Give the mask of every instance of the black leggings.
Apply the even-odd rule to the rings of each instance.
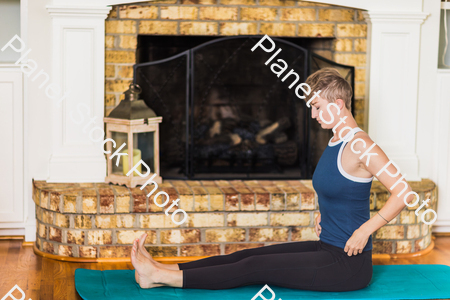
[[[231,254],[214,256],[190,262],[179,264],[179,269],[183,271],[183,288],[209,289],[213,290],[226,289],[255,284],[266,284],[289,288],[320,291],[348,291],[362,289],[368,285],[372,277],[372,250],[365,251],[357,255],[348,256],[343,249],[323,242],[319,241],[307,241],[286,243],[238,251]]]

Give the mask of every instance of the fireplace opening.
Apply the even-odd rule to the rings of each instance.
[[[278,66],[264,63],[274,54],[258,49],[252,52],[251,48],[260,40],[261,36],[216,37],[138,36],[137,63],[134,67],[134,81],[142,87],[141,97],[163,120],[160,126],[160,162],[161,176],[166,179],[186,178],[201,179],[310,179],[320,156],[332,135],[310,119],[310,112],[305,103],[295,95],[295,86],[305,81],[308,75],[322,67],[336,67],[354,88],[354,68],[335,63],[312,52],[311,45],[315,39],[293,38],[272,38],[282,51],[276,58],[283,60],[289,65],[279,78],[274,72]],[[280,80],[292,69],[300,78],[293,88],[288,89],[297,76],[291,75],[284,81]]]

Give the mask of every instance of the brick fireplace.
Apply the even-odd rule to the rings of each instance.
[[[367,25],[362,15],[362,10],[298,1],[282,0],[223,0],[170,0],[145,2],[139,5],[122,5],[114,6],[107,18],[105,24],[106,33],[105,38],[105,116],[120,102],[122,95],[133,78],[133,66],[136,62],[136,49],[139,35],[192,36],[213,36],[268,35],[272,37],[321,38],[311,42],[311,48],[316,53],[338,63],[355,66],[355,118],[359,126],[364,129],[366,47]]]
[[[365,129],[365,73],[367,25],[360,10],[328,5],[298,1],[218,1],[194,2],[180,1],[155,1],[134,5],[119,5],[113,7],[105,23],[105,117],[121,100],[124,92],[135,76],[138,83],[150,86],[151,79],[141,79],[140,72],[133,74],[133,65],[166,59],[204,43],[210,38],[267,35],[291,42],[337,63],[354,66],[354,115],[359,126]],[[288,99],[288,83],[275,85],[284,94],[274,92],[267,102],[266,96],[274,90],[271,82],[266,79],[276,81],[277,77],[257,57],[248,49],[256,38],[247,43],[245,50],[240,51],[242,69],[236,68],[233,73],[240,74],[245,78],[221,81],[220,90],[241,95],[234,103],[230,95],[215,101],[207,83],[202,87],[194,83],[189,92],[200,91],[196,95],[207,93],[207,101],[198,96],[188,100],[197,103],[228,101],[236,111],[240,111],[243,102],[254,102],[266,100],[264,106],[269,113],[280,107],[286,107],[285,112],[277,111],[263,121],[277,122],[282,116],[289,118],[291,124],[288,142],[280,145],[256,146],[247,140],[230,150],[224,150],[222,144],[215,147],[198,145],[194,140],[189,142],[185,140],[204,131],[200,122],[192,123],[187,136],[184,124],[192,122],[181,113],[186,110],[183,101],[185,95],[181,92],[174,93],[169,91],[185,91],[185,87],[167,80],[173,72],[189,74],[191,70],[183,71],[181,57],[162,68],[149,70],[149,77],[159,72],[162,81],[168,88],[151,96],[145,90],[151,91],[160,87],[144,88],[144,101],[164,119],[161,125],[161,177],[177,179],[183,176],[202,179],[212,177],[216,179],[261,179],[294,178],[309,179],[330,136],[315,124],[308,125],[309,116],[302,101]],[[259,70],[260,82],[268,82],[257,90],[252,79],[246,81],[245,75]],[[240,173],[228,169],[224,162],[233,165],[243,165]],[[291,155],[290,162],[278,164],[281,155],[286,156]],[[188,108],[196,113],[204,109],[194,104]],[[200,53],[202,62],[198,66],[206,65],[207,54]],[[256,169],[255,164],[260,166],[255,177],[252,172],[244,173],[249,169]],[[208,67],[199,71],[195,69],[194,74],[208,73]],[[316,67],[308,64],[296,63],[306,69]],[[255,126],[240,127],[233,127],[247,131]],[[252,112],[261,110],[261,106],[253,105]],[[285,44],[283,55],[291,51]],[[230,49],[237,49],[241,42],[237,42]],[[306,79],[301,70],[296,70],[302,76],[302,82]],[[226,61],[227,56],[213,59]],[[192,37],[183,43],[181,38]],[[236,91],[239,83],[243,91]],[[290,64],[297,55],[291,55]],[[196,55],[191,53],[194,64]],[[211,70],[211,77],[218,74]],[[257,120],[256,116],[249,114],[252,119]],[[167,106],[179,108],[168,110]],[[196,153],[197,157],[192,156],[188,153]],[[242,53],[250,53],[245,57]]]

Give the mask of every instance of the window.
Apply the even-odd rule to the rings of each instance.
[[[16,34],[20,37],[20,0],[0,0],[0,49]],[[16,52],[9,47],[3,51],[0,51],[0,63],[13,63],[20,58],[20,53]]]

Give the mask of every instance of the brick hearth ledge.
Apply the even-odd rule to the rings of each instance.
[[[149,233],[145,246],[152,255],[166,261],[187,261],[210,255],[228,254],[239,250],[286,242],[313,240],[319,240],[314,231],[314,220],[319,211],[317,197],[310,180],[265,181],[261,180],[201,181],[165,180],[158,189],[167,192],[171,200],[180,199],[179,207],[187,212],[188,220],[179,226],[172,222],[170,212],[167,217],[164,212],[167,208],[160,208],[153,203],[154,192],[150,198],[146,196],[150,191],[149,186],[144,189],[97,183],[48,183],[44,181],[33,181],[33,198],[36,205],[37,235],[35,250],[38,254],[56,259],[93,261],[116,260],[128,260],[133,240],[145,232]],[[434,244],[431,238],[431,225],[424,224],[414,212],[419,204],[411,208],[406,207],[398,216],[373,234],[373,257],[389,257],[416,256],[430,251]],[[431,180],[425,179],[419,182],[408,182],[421,199],[420,203],[425,199],[432,198],[428,208],[437,209],[436,185]],[[390,194],[380,182],[373,181],[370,200],[371,216],[383,207]],[[433,215],[428,213],[425,221],[430,221]]]

